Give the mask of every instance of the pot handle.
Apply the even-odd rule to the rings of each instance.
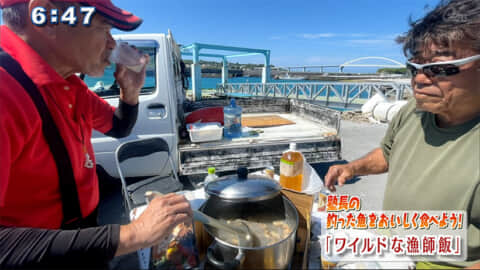
[[[245,253],[244,253],[243,249],[239,248],[236,257],[230,262],[225,262],[217,260],[213,254],[215,248],[217,244],[215,241],[213,244],[208,247],[207,252],[207,257],[210,263],[211,262],[216,268],[223,269],[237,269],[239,266],[243,261],[245,257]]]
[[[237,169],[237,173],[238,181],[246,181],[248,178],[248,168],[244,167],[241,167]]]

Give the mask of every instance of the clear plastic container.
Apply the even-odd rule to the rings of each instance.
[[[229,138],[237,138],[242,136],[242,126],[241,122],[242,108],[236,105],[235,99],[231,99],[230,104],[230,106],[228,106],[224,107],[224,137]]]
[[[280,163],[280,185],[285,188],[301,192],[303,189],[303,176],[304,158],[300,151],[296,151],[296,143],[291,143],[288,151],[284,152],[281,158]]]
[[[196,123],[187,125],[187,129],[189,133],[191,142],[199,142],[216,141],[222,139],[222,132],[223,128],[220,123],[216,122],[210,122],[208,123]]]

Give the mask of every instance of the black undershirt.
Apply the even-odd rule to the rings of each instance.
[[[113,258],[118,247],[120,229],[120,225],[106,225],[102,226],[75,230],[58,230],[31,228],[0,227],[0,269],[70,269],[74,268],[81,269],[107,269],[109,261]]]
[[[119,105],[115,111],[112,125],[112,129],[108,131],[105,135],[116,138],[122,138],[128,136],[131,132],[134,126],[137,119],[138,111],[138,104],[134,105],[130,105],[120,100]]]

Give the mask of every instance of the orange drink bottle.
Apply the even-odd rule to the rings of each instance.
[[[284,152],[281,158],[280,163],[280,185],[285,188],[290,189],[301,192],[302,191],[303,177],[303,170],[304,160],[303,156],[300,152],[296,150],[296,144],[291,142],[289,151]]]

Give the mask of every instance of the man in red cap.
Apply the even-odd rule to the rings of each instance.
[[[90,91],[75,73],[99,76],[109,64],[109,57],[116,44],[110,33],[112,26],[122,30],[134,30],[142,23],[141,19],[114,6],[110,0],[65,0],[61,1],[39,0],[0,0],[4,25],[0,26],[0,163],[2,167],[0,171],[0,268],[105,267],[113,257],[157,244],[170,235],[175,226],[191,218],[191,211],[188,201],[182,196],[171,194],[154,199],[140,218],[127,225],[96,226],[96,211],[99,200],[98,180],[95,170],[95,162],[93,150],[90,140],[93,129],[114,137],[124,137],[129,134],[136,120],[138,109],[138,96],[144,82],[146,65],[139,74],[119,64],[116,68],[115,77],[120,88],[120,99],[118,108],[114,108]]]

